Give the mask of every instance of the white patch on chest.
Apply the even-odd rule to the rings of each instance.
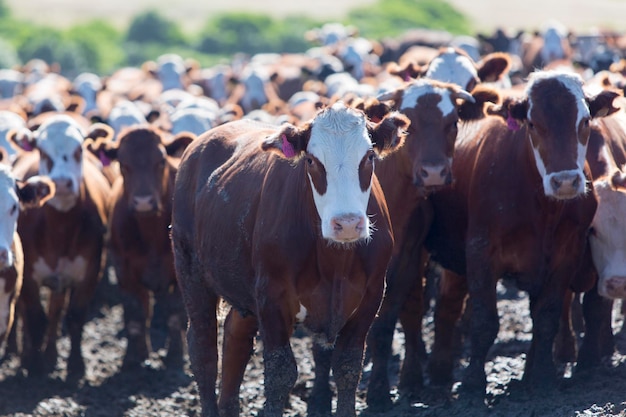
[[[33,277],[38,284],[41,285],[51,279],[59,279],[63,287],[68,286],[73,283],[82,281],[85,277],[87,266],[87,260],[80,255],[72,260],[66,257],[61,257],[58,261],[56,267],[49,266],[43,258],[39,257],[33,265]]]
[[[300,309],[298,313],[296,315],[297,322],[301,323],[302,322],[306,319],[307,313],[307,309],[301,303],[300,305]]]

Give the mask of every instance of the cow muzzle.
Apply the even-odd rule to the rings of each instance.
[[[451,170],[449,164],[440,164],[438,165],[423,165],[419,170],[419,178],[415,182],[417,186],[422,185],[425,187],[437,187],[452,184],[452,179]]]
[[[369,233],[368,222],[365,216],[358,214],[344,214],[344,215],[332,217],[330,221],[331,227],[331,236],[326,237],[334,241],[341,243],[351,243],[368,237]]]
[[[548,194],[558,199],[565,200],[577,197],[584,193],[585,189],[585,180],[581,173],[577,171],[567,171],[565,172],[555,173],[550,175],[549,179]]]
[[[13,258],[11,250],[7,248],[4,248],[0,247],[0,270],[10,267],[13,265]]]
[[[159,206],[156,198],[150,195],[144,195],[142,196],[133,196],[131,200],[131,209],[137,213],[153,213],[159,211]]]
[[[601,296],[612,299],[626,299],[626,276],[611,276],[607,278],[601,278],[598,283],[598,292]]]

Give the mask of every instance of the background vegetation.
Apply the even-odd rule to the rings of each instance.
[[[203,65],[211,65],[236,53],[254,54],[260,52],[301,52],[313,46],[303,37],[306,31],[326,23],[302,16],[292,16],[278,20],[267,15],[245,13],[222,13],[209,18],[200,32],[190,35],[184,33],[176,22],[170,20],[156,10],[148,10],[135,16],[126,30],[120,30],[104,20],[93,20],[65,29],[59,29],[14,18],[4,0],[0,0],[0,68],[9,68],[21,65],[34,58],[40,58],[49,63],[58,63],[64,76],[72,78],[81,72],[88,71],[106,75],[123,66],[136,66],[167,52],[175,52],[186,58],[195,58]],[[351,10],[342,22],[358,27],[362,36],[374,39],[397,36],[412,28],[426,28],[446,30],[456,34],[470,34],[471,28],[468,19],[443,0],[379,0],[376,4]]]

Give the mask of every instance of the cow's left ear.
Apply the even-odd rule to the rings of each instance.
[[[607,116],[614,113],[620,109],[613,106],[613,100],[617,97],[621,95],[614,91],[608,90],[604,90],[596,95],[592,97],[587,97],[586,99],[589,106],[590,112],[592,118],[603,117]]]
[[[267,137],[262,144],[262,149],[265,151],[273,151],[277,152],[282,156],[288,159],[296,159],[305,151],[309,141],[311,132],[311,123],[307,123],[299,128],[291,124],[286,124],[281,127],[280,131]]]
[[[54,196],[55,192],[55,187],[54,183],[50,178],[41,176],[34,176],[25,181],[20,180],[16,181],[16,192],[23,208],[33,208],[42,206],[45,202]]]
[[[368,130],[371,137],[374,149],[380,158],[384,158],[387,154],[391,153],[399,148],[403,142],[407,134],[406,130],[410,124],[410,120],[404,115],[399,112],[392,112],[378,123],[368,123]]]
[[[28,151],[33,151],[36,147],[36,136],[30,129],[26,128],[20,128],[18,129],[12,129],[7,132],[6,137],[9,143],[13,143],[19,148]]]
[[[166,153],[170,156],[181,157],[183,153],[187,146],[193,142],[197,137],[194,133],[185,131],[177,134],[170,142],[165,145]]]
[[[528,99],[526,98],[520,100],[514,98],[508,97],[503,101],[502,105],[496,105],[487,108],[487,114],[494,115],[503,118],[510,130],[519,130],[521,125],[526,122],[528,110]]]
[[[463,99],[458,105],[458,114],[460,119],[464,121],[477,120],[482,119],[485,115],[485,103],[492,103],[497,104],[500,100],[500,96],[496,89],[486,86],[478,85],[470,94],[471,99],[467,99],[462,95],[456,95],[456,99]],[[462,91],[466,93],[465,90],[460,90]]]
[[[112,141],[114,135],[114,131],[112,127],[103,123],[93,123],[90,127],[84,142],[82,146],[96,156],[104,166],[110,165],[112,160],[116,159],[117,155],[117,150],[116,146]]]

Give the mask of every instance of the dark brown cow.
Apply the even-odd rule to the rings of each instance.
[[[18,232],[22,240],[24,253],[24,283],[18,306],[23,321],[24,337],[22,357],[22,366],[32,375],[54,370],[57,359],[57,349],[56,345],[61,317],[64,312],[71,343],[71,349],[67,367],[69,376],[78,377],[84,375],[85,366],[81,353],[81,340],[83,327],[104,261],[103,249],[107,218],[105,210],[105,201],[110,191],[109,184],[92,158],[87,158],[83,152],[82,144],[89,135],[75,120],[65,115],[56,115],[49,118],[34,132],[22,132],[22,143],[37,148],[37,152],[28,152],[15,163],[14,170],[17,178],[29,178],[37,173],[48,176],[55,182],[56,194],[40,208],[26,211],[19,216]],[[40,300],[40,289],[45,287],[49,289],[46,314]]]
[[[595,195],[588,186],[589,178],[585,168],[585,154],[590,132],[590,120],[617,111],[611,103],[617,94],[606,91],[590,98],[583,93],[581,77],[573,74],[554,72],[537,72],[532,75],[523,98],[505,100],[503,105],[494,109],[499,116],[489,117],[461,131],[455,150],[453,174],[457,180],[453,188],[433,195],[431,200],[435,209],[435,218],[426,242],[433,258],[449,270],[445,275],[435,315],[436,337],[429,365],[432,382],[450,381],[453,364],[450,343],[454,324],[461,311],[465,294],[469,292],[471,349],[470,362],[463,379],[463,389],[484,394],[486,385],[485,360],[499,329],[496,301],[496,281],[505,275],[514,278],[519,288],[529,293],[533,333],[531,346],[527,356],[524,378],[535,389],[552,386],[557,376],[551,353],[567,289],[586,291],[594,285],[588,276],[573,278],[583,263],[588,231],[597,206]]]
[[[355,392],[360,375],[365,337],[382,299],[385,273],[393,245],[391,225],[382,191],[373,172],[377,156],[397,148],[408,120],[400,114],[390,115],[377,124],[369,122],[363,113],[339,102],[319,112],[313,120],[299,128],[289,125],[278,128],[249,121],[237,121],[220,126],[204,134],[187,149],[177,175],[174,202],[172,235],[177,273],[190,321],[188,339],[192,367],[199,389],[204,416],[223,416],[237,416],[239,412],[239,389],[257,330],[262,337],[265,372],[265,417],[280,417],[297,375],[296,363],[288,340],[299,320],[314,335],[316,372],[326,376],[332,367],[338,394],[336,416],[355,416]],[[220,399],[216,401],[217,352],[216,309],[219,296],[233,305],[225,321],[221,388]],[[331,394],[329,386],[317,385],[310,397],[309,414],[314,415],[330,403]]]
[[[123,363],[125,369],[136,367],[147,359],[150,349],[149,339],[146,326],[151,317],[151,295],[164,308],[169,332],[169,345],[166,361],[167,366],[180,367],[183,362],[183,332],[186,322],[184,309],[176,281],[169,231],[171,216],[171,203],[175,176],[179,159],[169,156],[182,151],[195,137],[189,134],[168,142],[164,139],[165,133],[153,127],[137,126],[123,130],[116,143],[104,142],[94,145],[93,150],[119,162],[121,175],[113,185],[109,205],[110,221],[109,230],[110,234],[109,255],[123,294],[124,320],[128,341],[127,351]]]
[[[421,336],[423,278],[427,256],[423,249],[423,242],[432,218],[432,209],[427,197],[430,193],[452,183],[452,159],[459,122],[483,118],[483,106],[486,101],[498,101],[498,94],[494,91],[483,87],[475,89],[473,96],[456,85],[427,79],[416,79],[397,90],[379,97],[385,103],[408,117],[411,122],[404,144],[400,150],[382,161],[378,168],[378,177],[385,194],[392,220],[395,242],[393,255],[388,274],[385,298],[368,337],[368,346],[373,364],[366,400],[371,409],[385,409],[391,405],[388,375],[388,362],[391,356],[392,340],[396,322],[400,316],[405,334],[405,358],[401,374],[399,387],[402,395],[414,396],[422,385],[422,373],[420,353],[424,352]],[[407,303],[413,304],[407,311],[402,311]]]
[[[12,328],[15,312],[15,307],[21,291],[23,280],[23,267],[24,263],[22,245],[17,230],[18,215],[22,209],[39,206],[54,194],[54,185],[51,180],[43,177],[34,177],[24,182],[15,180],[9,165],[4,163],[9,161],[9,155],[0,147],[0,351],[2,350],[6,339]],[[0,354],[0,358],[4,355]]]

